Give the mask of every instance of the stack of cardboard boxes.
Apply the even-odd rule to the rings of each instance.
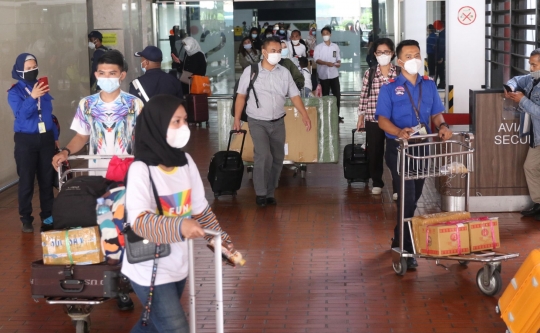
[[[100,233],[98,225],[93,227],[79,228],[64,230],[54,230],[41,233],[42,241],[43,259],[44,265],[82,265],[97,264],[104,261],[104,256],[101,247]]]
[[[500,247],[499,227],[498,218],[491,218],[485,217],[475,218],[471,218],[469,212],[451,212],[445,213],[432,214],[414,217],[411,222],[416,253],[427,255],[440,256],[461,255],[486,250],[492,250]]]

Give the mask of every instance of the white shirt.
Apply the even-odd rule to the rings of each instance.
[[[340,54],[340,50],[338,45],[334,43],[330,43],[330,45],[326,45],[326,43],[322,42],[315,47],[314,54],[314,61],[321,60],[327,62],[335,63],[341,60]],[[321,80],[333,79],[339,77],[339,73],[338,68],[334,67],[329,67],[325,65],[317,64],[317,71],[318,75]]]
[[[311,72],[307,69],[309,68],[302,68],[301,71],[302,75],[303,74],[305,81],[304,87],[309,89],[312,90],[313,90],[311,76]]]
[[[306,48],[303,44],[299,43],[299,45],[294,46],[291,41],[287,41],[287,46],[289,50],[289,54],[288,56],[299,69],[300,70],[298,57],[307,57],[307,52]],[[295,53],[296,51],[296,58],[294,55],[293,50],[293,46],[294,48]]]
[[[188,164],[182,167],[178,167],[168,173],[156,166],[148,166],[142,162],[133,162],[129,170],[126,194],[126,206],[128,223],[133,223],[138,216],[145,211],[158,213],[148,174],[149,168],[163,209],[164,216],[177,216],[188,217],[202,213],[208,204],[206,199],[202,180],[196,165],[190,155],[186,153]],[[155,285],[159,285],[180,281],[186,278],[188,274],[188,257],[187,242],[171,243],[171,255],[159,259]],[[153,260],[134,264],[129,263],[125,254],[122,266],[122,273],[139,285],[149,286],[151,281]]]

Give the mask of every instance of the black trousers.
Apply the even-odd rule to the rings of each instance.
[[[435,53],[431,53],[433,54],[427,54],[427,58],[429,75],[430,77],[434,77],[435,75],[436,67],[437,63],[436,60]]]
[[[322,91],[322,95],[324,96],[328,96],[331,90],[333,95],[336,97],[337,101],[338,114],[339,116],[340,108],[340,98],[341,100],[340,86],[339,75],[338,77],[331,79],[323,80],[321,79],[319,80],[321,85]]]
[[[386,137],[385,133],[379,126],[377,122],[365,121],[366,137],[369,157],[368,162],[370,175],[373,183],[373,187],[384,187],[384,183],[382,178],[384,169],[384,161],[385,141]]]
[[[437,83],[437,77],[439,80],[439,84],[438,82],[437,86],[440,90],[446,86],[446,81],[445,74],[446,76],[445,69],[445,62],[444,59],[442,63],[437,63],[436,72],[435,83]]]
[[[394,238],[393,247],[397,247],[399,243],[400,227],[400,222],[399,209],[401,201],[400,192],[401,183],[397,168],[398,152],[397,150],[400,144],[393,139],[386,138],[386,150],[385,157],[386,163],[392,174],[393,182],[395,185],[394,192],[398,192],[398,210],[397,223],[394,232]],[[417,180],[409,180],[405,181],[404,218],[410,218],[414,216],[418,201],[421,196],[424,184],[424,179]],[[411,236],[408,224],[404,224],[404,250],[412,253],[413,249],[411,240]],[[416,152],[413,152],[414,155],[420,155]]]
[[[53,188],[53,184],[54,170],[52,164],[52,159],[55,153],[55,142],[53,133],[51,131],[41,134],[35,134],[15,133],[14,137],[15,145],[14,153],[19,181],[18,190],[19,212],[20,218],[23,223],[33,221],[32,210],[32,200],[34,192],[34,182],[37,175],[39,190],[40,206],[41,210],[40,215],[41,219],[43,220],[51,216],[54,197]]]

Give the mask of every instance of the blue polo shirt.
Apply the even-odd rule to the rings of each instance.
[[[420,97],[420,84],[422,87],[422,93],[419,113],[421,122],[426,125],[428,132],[430,132],[429,124],[432,116],[444,112],[445,109],[439,96],[435,82],[428,77],[418,75],[417,80],[414,86],[402,74],[381,87],[376,108],[375,118],[377,121],[379,116],[383,116],[390,120],[396,126],[402,129],[407,127],[411,128],[418,125],[418,121],[410,99],[405,88],[406,84],[416,106],[418,106],[418,102]],[[394,139],[397,137],[386,133],[386,137]]]

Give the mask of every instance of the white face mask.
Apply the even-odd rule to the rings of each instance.
[[[112,93],[113,92],[120,88],[120,79],[118,78],[97,78],[97,84],[101,89],[102,90],[108,93]]]
[[[180,149],[181,148],[185,147],[188,142],[190,138],[190,131],[188,126],[186,125],[182,125],[182,126],[176,129],[172,128],[168,128],[167,132],[167,136],[166,138],[167,142],[171,147]]]
[[[330,37],[332,36],[327,35],[322,37],[325,42],[330,40]]]
[[[292,44],[296,46],[300,44],[300,41],[298,40],[292,40]]]
[[[386,55],[382,54],[384,55],[376,56],[376,58],[380,66],[385,66],[389,64],[391,60],[391,56],[390,55]]]
[[[94,43],[93,42],[89,42],[88,45],[88,47],[92,50],[96,48]]]
[[[540,79],[540,70],[532,72],[530,72],[531,77],[535,80]]]
[[[411,59],[405,62],[404,63],[404,68],[408,73],[412,75],[419,74],[423,74],[423,63],[421,59],[418,59],[414,58],[416,59]]]
[[[267,60],[270,64],[274,66],[274,65],[278,64],[282,57],[281,53],[271,53],[267,55]]]
[[[252,48],[252,44],[244,44],[244,48],[247,50],[248,50]]]

